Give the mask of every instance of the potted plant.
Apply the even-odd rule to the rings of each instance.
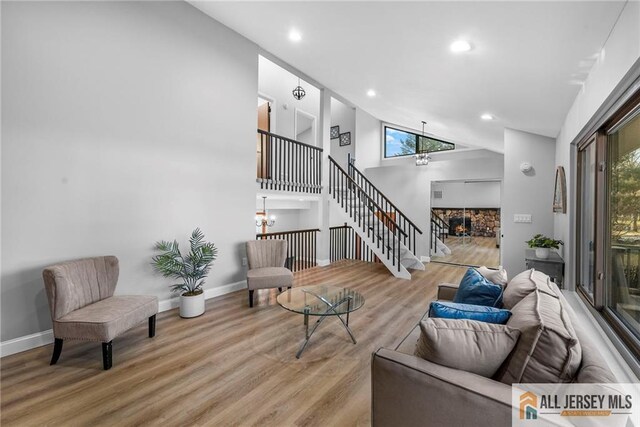
[[[190,252],[184,256],[180,252],[179,245],[176,240],[172,242],[160,241],[155,244],[154,249],[162,252],[152,258],[154,268],[165,277],[171,277],[182,281],[171,286],[172,292],[180,293],[180,316],[184,318],[190,318],[202,315],[205,310],[205,301],[203,288],[204,280],[207,276],[217,255],[217,249],[213,243],[204,241],[204,235],[200,229],[196,227],[190,238]]]
[[[564,243],[560,240],[555,240],[541,234],[536,234],[535,236],[526,242],[530,248],[535,248],[536,257],[543,259],[545,259],[549,257],[551,247],[552,248],[557,249]]]

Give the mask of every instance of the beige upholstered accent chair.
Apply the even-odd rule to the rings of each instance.
[[[105,371],[112,367],[112,339],[147,319],[149,324],[149,337],[155,336],[155,322],[158,309],[158,301],[156,296],[114,296],[119,273],[119,262],[115,256],[105,256],[71,261],[49,266],[42,271],[52,317],[55,342],[51,365],[57,362],[62,351],[63,340],[70,339],[97,341],[102,342],[103,364]]]
[[[291,270],[285,267],[286,256],[287,252],[287,243],[285,240],[273,239],[267,240],[257,240],[247,242],[246,246],[248,259],[249,269],[247,273],[247,281],[249,293],[249,306],[253,308],[253,300],[254,290],[258,289],[273,288],[277,287],[280,291],[284,288],[291,288],[293,284],[293,274]]]

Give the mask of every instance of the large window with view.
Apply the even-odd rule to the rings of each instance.
[[[397,157],[414,155],[420,153],[428,153],[451,150],[455,149],[455,144],[443,141],[430,137],[424,136],[411,132],[397,129],[389,126],[384,126],[385,146],[385,158]]]
[[[594,307],[598,309],[636,356],[640,356],[640,96],[618,113],[593,136],[578,148],[578,238],[577,279],[578,287]]]

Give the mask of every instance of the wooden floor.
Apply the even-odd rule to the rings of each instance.
[[[370,354],[380,347],[394,347],[425,312],[439,282],[460,280],[465,268],[431,263],[424,271],[414,272],[412,281],[394,279],[382,265],[344,260],[328,267],[320,267],[295,274],[295,286],[325,283],[349,286],[361,292],[366,299],[365,306],[351,315],[350,324],[358,342],[355,346],[336,319],[328,319],[322,324],[299,360],[294,357],[304,333],[302,316],[287,311],[276,305],[276,290],[260,291],[256,307],[249,309],[246,291],[237,292],[207,301],[207,312],[197,319],[180,319],[175,310],[159,314],[156,338],[147,338],[146,323],[114,340],[114,367],[109,371],[101,370],[101,349],[98,343],[66,342],[58,365],[49,366],[52,344],[3,358],[1,366],[1,425],[6,426],[35,426],[158,425],[363,426],[370,425]]]
[[[496,267],[500,265],[500,249],[496,247],[496,241],[495,237],[465,237],[463,242],[463,237],[448,236],[444,242],[451,250],[452,254],[442,257],[433,257],[433,262],[445,262],[465,265],[480,266]]]

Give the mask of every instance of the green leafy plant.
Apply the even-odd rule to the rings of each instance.
[[[184,296],[192,296],[201,294],[203,291],[202,287],[214,261],[217,257],[218,250],[213,243],[205,242],[203,232],[197,227],[192,233],[190,239],[190,251],[184,257],[180,251],[178,242],[160,241],[155,244],[154,249],[162,252],[152,257],[152,264],[156,271],[160,273],[165,277],[171,277],[182,281],[182,283],[175,284],[170,287],[173,292],[180,292]]]
[[[552,239],[548,237],[541,234],[536,234],[535,236],[526,242],[530,248],[551,248],[558,249],[560,245],[564,245],[563,241],[559,240]]]

